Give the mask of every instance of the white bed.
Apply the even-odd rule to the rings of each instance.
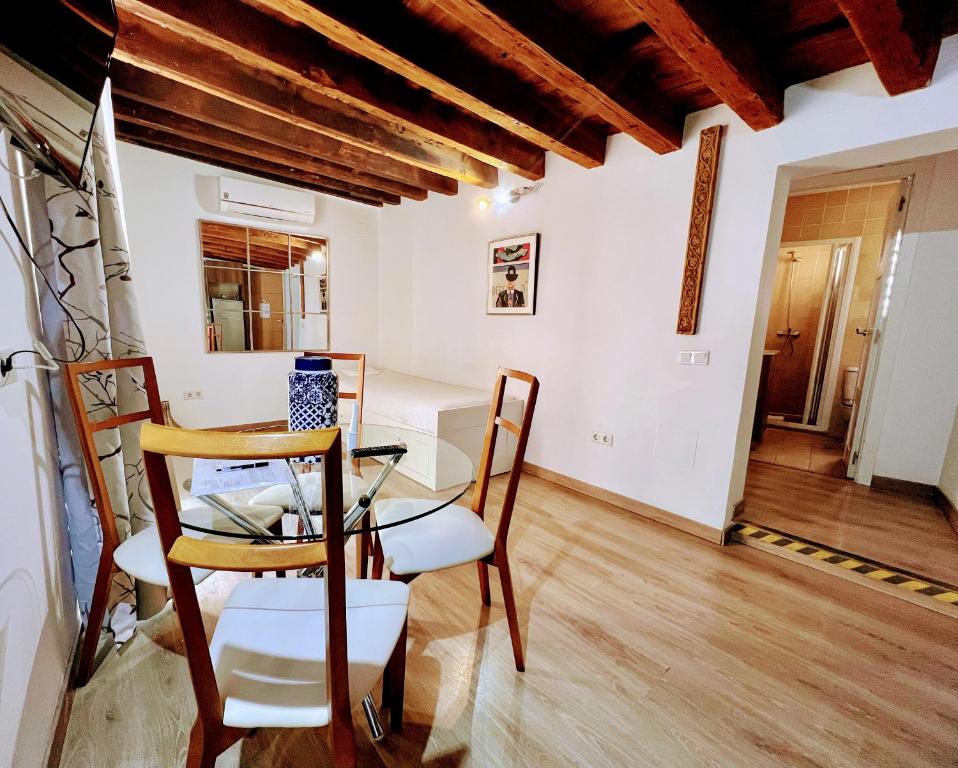
[[[475,470],[478,466],[492,392],[455,385],[387,370],[366,370],[363,415],[364,442],[381,439],[385,443],[397,442],[400,438],[390,427],[408,428],[422,434],[415,442],[406,438],[408,452],[396,470],[436,491],[458,483],[458,474],[438,449],[437,437],[463,450],[471,459]],[[508,470],[515,452],[516,437],[500,428],[492,472],[497,475]],[[506,394],[501,415],[516,423],[522,422],[523,400]],[[350,376],[342,376],[341,385],[345,391],[353,388]]]

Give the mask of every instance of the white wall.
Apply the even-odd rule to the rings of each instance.
[[[887,400],[880,431],[874,474],[882,476],[932,485],[938,484],[950,438],[958,399],[958,304],[955,293],[958,288],[958,174],[958,153],[950,153],[935,159],[930,171],[930,183],[923,209],[909,229],[916,232],[917,238],[906,284],[899,286],[902,295],[897,320],[899,327]],[[882,361],[889,351],[882,350]]]
[[[938,486],[947,499],[956,507],[958,507],[958,411],[956,411],[954,422],[952,426],[951,434],[943,464]]]
[[[292,366],[293,354],[280,352],[206,354],[203,311],[204,291],[200,265],[198,220],[213,220],[328,237],[330,244],[331,345],[334,350],[367,352],[374,362],[378,349],[377,217],[375,208],[317,194],[317,217],[314,226],[274,224],[252,217],[220,215],[216,209],[216,177],[226,175],[267,183],[258,179],[121,142],[118,148],[134,278],[148,349],[155,359],[161,395],[170,401],[174,417],[184,426],[209,426],[270,420],[286,416],[286,374]],[[203,390],[203,400],[184,401],[182,392],[195,389]]]
[[[17,371],[14,380],[0,388],[0,481],[3,491],[0,518],[3,534],[0,538],[0,768],[44,765],[79,625],[72,583],[51,405],[45,374],[34,371]],[[0,221],[0,354],[31,347],[32,339],[40,336],[32,273],[4,217]],[[0,195],[15,218],[22,209],[14,181],[0,170]],[[12,167],[14,153],[2,149],[4,163]],[[30,356],[18,356],[17,364],[28,363]],[[21,218],[17,226],[27,236]]]
[[[527,460],[715,527],[721,527],[743,490],[751,419],[770,298],[774,259],[791,174],[781,166],[805,164],[804,174],[814,173],[812,158],[954,128],[958,125],[958,37],[945,40],[932,86],[889,99],[869,64],[787,89],[785,122],[756,134],[724,106],[689,116],[684,147],[678,152],[659,157],[624,135],[612,138],[604,167],[587,171],[549,153],[542,190],[503,210],[478,211],[474,203],[482,192],[466,188],[455,198],[438,197],[381,211],[379,268],[383,291],[380,335],[384,365],[456,383],[488,386],[499,363],[529,370],[541,378],[540,401]],[[681,338],[674,333],[699,129],[718,123],[730,125],[723,144],[698,336]],[[542,232],[538,311],[535,317],[492,317],[484,315],[485,251],[489,239],[533,231]],[[709,367],[679,367],[674,363],[678,350],[711,350]],[[593,427],[615,433],[611,450],[588,442]],[[955,148],[932,141],[933,151]],[[503,185],[522,183],[504,175]]]

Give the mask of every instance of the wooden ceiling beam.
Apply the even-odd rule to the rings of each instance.
[[[724,17],[719,4],[702,2],[698,0],[626,0],[642,17],[660,39],[687,63],[704,84],[755,130],[776,126],[783,118],[783,88],[774,82],[755,48],[741,36],[734,20]]]
[[[458,182],[454,179],[371,152],[269,116],[121,61],[114,60],[110,72],[112,93],[130,101],[151,106],[274,145],[347,167],[361,169],[368,173],[443,194],[454,195],[458,189]]]
[[[233,248],[203,243],[203,257],[245,265],[245,247],[241,252]],[[268,257],[259,254],[252,257],[256,259],[250,263],[254,267],[285,270],[290,268],[289,261],[278,258]]]
[[[600,166],[605,160],[606,137],[601,131],[558,107],[544,106],[542,97],[532,85],[517,79],[514,73],[471,51],[459,40],[434,28],[398,3],[377,3],[374,9],[353,0],[243,0],[249,4],[279,12],[294,22],[306,25],[335,42],[433,92],[442,98],[540,146],[588,168]]]
[[[290,256],[295,264],[308,257],[310,249],[300,247],[291,249],[254,242],[250,241],[250,252],[258,259],[270,260],[282,262]],[[204,230],[203,235],[204,248],[215,248],[223,250],[241,246],[244,253],[246,249],[246,238],[237,236],[233,237],[220,234],[213,234]],[[254,232],[263,231],[252,228]]]
[[[463,181],[486,187],[494,187],[498,180],[498,169],[462,152],[406,130],[401,125],[388,123],[348,105],[306,90],[270,73],[239,62],[221,50],[201,45],[177,33],[118,9],[120,28],[114,57],[120,60],[276,118],[388,157]]]
[[[937,61],[940,44],[939,20],[932,15],[932,3],[925,0],[837,0],[838,7],[843,13],[872,62],[883,85],[891,96],[926,86],[930,83]]]
[[[265,244],[255,236],[274,232],[274,230],[266,230],[255,227],[250,227],[250,240],[249,244],[251,252],[274,258],[285,259],[289,254],[297,262],[306,258],[319,243],[314,243],[312,247],[300,246],[289,247],[276,244]],[[244,251],[246,247],[245,226],[236,225],[243,233],[228,233],[203,229],[203,243],[226,248],[241,244]]]
[[[266,161],[289,166],[327,178],[330,182],[339,181],[394,194],[420,201],[427,198],[426,190],[352,169],[259,141],[252,138],[148,105],[138,103],[122,96],[115,96],[113,102],[114,115],[125,122],[148,128],[154,128],[212,146],[237,152]]]
[[[291,26],[252,7],[230,0],[118,0],[117,5],[131,14],[161,25],[198,43],[219,49],[245,64],[262,69],[300,86],[358,108],[384,120],[397,121],[407,128],[449,145],[486,163],[502,167],[529,179],[541,179],[544,172],[544,153],[540,148],[502,128],[433,98],[424,90],[364,59],[358,59],[332,46],[326,38],[303,26]]]
[[[629,79],[628,64],[613,59],[601,47],[583,39],[582,31],[549,0],[434,0],[430,4],[439,8],[501,49],[604,120],[659,153],[674,151],[681,146],[684,122],[662,94],[649,87],[636,90],[636,78]]]
[[[127,123],[120,119],[116,123],[118,138],[194,159],[205,163],[288,184],[360,202],[374,204],[397,204],[401,201],[399,196],[338,182],[334,186],[325,178],[287,166],[260,160],[240,153],[185,139],[168,132]]]

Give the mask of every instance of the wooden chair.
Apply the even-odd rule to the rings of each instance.
[[[152,357],[138,357],[125,359],[65,364],[64,381],[76,424],[82,453],[102,532],[102,547],[87,624],[77,664],[76,685],[83,686],[90,677],[109,600],[112,579],[117,569],[121,569],[135,579],[164,587],[169,586],[157,529],[152,526],[120,540],[113,507],[94,439],[97,432],[143,421],[159,424],[165,423],[165,416],[158,390]],[[95,422],[87,411],[83,393],[85,384],[91,377],[123,369],[142,368],[147,409],[131,413],[115,415]],[[279,506],[240,506],[242,512],[268,528],[281,519],[283,510]],[[184,519],[193,524],[202,526],[210,523],[212,513],[200,504],[183,512]],[[197,583],[210,575],[211,571],[199,569],[192,573]],[[226,520],[219,525],[225,530],[240,530]]]
[[[339,391],[339,399],[355,401],[357,405],[358,420],[357,429],[359,444],[362,445],[362,430],[365,364],[365,353],[351,353],[316,351],[306,351],[302,354],[308,357],[325,357],[335,360],[357,362],[356,391]],[[287,486],[274,486],[253,497],[253,503],[278,504],[288,510],[292,507],[292,493]],[[372,552],[372,540],[368,533],[363,533],[356,537],[357,559],[357,578],[364,578],[368,569],[368,560]],[[317,489],[311,486],[316,482],[308,475],[301,475],[299,482],[307,499],[317,497]],[[368,512],[361,522],[362,527],[368,527]],[[347,493],[347,504],[351,498],[351,494]],[[353,466],[358,470],[358,460]]]
[[[355,361],[357,365],[356,388],[355,392],[349,391],[344,392],[340,389],[339,396],[340,400],[353,400],[357,402],[358,418],[358,429],[360,440],[362,436],[363,410],[365,367],[365,353],[328,352],[322,351],[307,351],[303,354],[308,357],[326,357],[333,360],[346,361]]]
[[[484,442],[471,509],[452,504],[417,521],[380,531],[374,540],[373,579],[381,579],[384,566],[389,567],[391,579],[408,583],[421,573],[441,570],[477,561],[481,597],[484,604],[490,605],[488,565],[498,567],[517,671],[524,671],[523,651],[507,550],[507,539],[539,387],[536,377],[520,371],[500,367],[497,376],[484,438]],[[508,480],[497,530],[493,535],[483,519],[496,441],[499,426],[517,435],[517,444]],[[391,499],[375,503],[376,524],[387,524],[418,515],[428,510],[435,502],[415,499]],[[501,416],[507,379],[521,380],[530,386],[521,425],[517,425]]]
[[[223,331],[221,323],[214,322],[206,324],[207,352],[221,351],[223,343]]]
[[[334,765],[356,766],[352,710],[384,674],[384,702],[390,707],[392,730],[401,730],[408,596],[407,585],[345,578],[343,515],[329,512],[342,509],[342,449],[339,429],[262,434],[249,434],[186,430],[149,424],[141,431],[141,443],[174,600],[183,634],[198,711],[190,739],[186,768],[213,768],[217,756],[255,727],[329,727]],[[184,537],[177,514],[175,493],[165,458],[172,456],[264,460],[319,455],[323,456],[323,542],[248,546]],[[245,579],[233,587],[208,645],[190,568],[256,572],[290,570],[325,564],[324,578],[278,579]]]

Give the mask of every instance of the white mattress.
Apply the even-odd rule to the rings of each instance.
[[[445,410],[477,406],[489,407],[493,393],[484,390],[454,385],[383,369],[379,374],[365,377],[364,408],[364,423],[377,424],[376,416],[382,416],[414,429],[435,435],[438,428],[438,412]],[[507,394],[505,399],[510,401],[518,399]]]

